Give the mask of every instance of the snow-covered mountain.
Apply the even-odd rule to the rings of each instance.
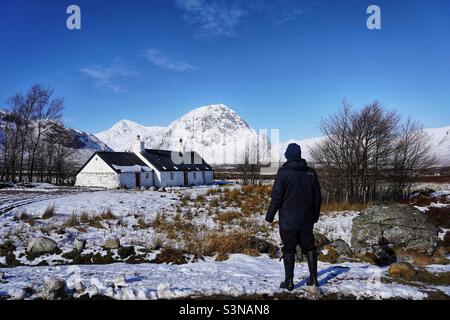
[[[430,143],[432,147],[432,151],[437,159],[438,165],[443,166],[450,166],[450,126],[446,126],[448,127],[435,128],[423,129],[429,135],[430,139]]]
[[[246,145],[253,143],[260,137],[254,129],[237,113],[225,105],[221,104],[200,107],[193,110],[176,120],[166,127],[156,126],[144,126],[129,120],[120,121],[107,130],[96,134],[97,138],[116,151],[130,151],[138,134],[144,142],[147,148],[177,150],[181,148],[180,139],[183,139],[183,147],[187,150],[194,150],[200,153],[205,160],[212,164],[224,164],[241,163]],[[450,166],[450,126],[448,127],[424,130],[429,134],[433,152],[434,152],[440,166]],[[301,144],[303,156],[307,160],[311,160],[310,153],[310,147],[323,139],[322,137],[297,140],[289,140],[280,144],[281,161],[285,160],[284,151],[289,143],[294,142]]]
[[[236,163],[236,159],[243,157],[246,144],[257,139],[258,135],[235,111],[222,104],[215,104],[201,107],[193,110],[176,120],[166,127],[147,127],[128,120],[123,120],[117,123],[111,128],[95,135],[115,151],[130,151],[138,134],[144,142],[147,148],[178,150],[182,148],[186,150],[196,150],[208,162],[213,164]]]

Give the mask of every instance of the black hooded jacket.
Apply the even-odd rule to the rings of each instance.
[[[308,167],[304,159],[288,160],[278,171],[273,187],[271,197],[271,202],[266,217],[266,221],[272,222],[277,211],[279,211],[279,221],[280,229],[289,230],[297,230],[312,229],[314,224],[318,221],[320,215],[321,197],[321,193],[318,175],[312,168]]]

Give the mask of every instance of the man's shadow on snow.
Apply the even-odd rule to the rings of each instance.
[[[337,266],[331,266],[327,268],[319,271],[318,273],[318,277],[327,274],[326,277],[320,280],[319,283],[320,286],[324,286],[326,284],[332,279],[343,273],[347,272],[351,269],[349,267]],[[310,277],[306,277],[294,285],[294,289],[301,288],[299,287],[305,286],[309,278]]]

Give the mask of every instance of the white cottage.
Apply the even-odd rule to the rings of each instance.
[[[166,150],[144,149],[144,143],[138,139],[133,147],[133,152],[96,152],[86,163],[80,170],[76,176],[75,186],[114,188],[124,187],[125,188],[148,187],[155,186],[159,187],[204,185],[213,183],[214,175],[212,167],[203,160],[197,152],[176,152]]]

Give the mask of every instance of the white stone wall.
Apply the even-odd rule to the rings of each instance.
[[[108,172],[102,173],[80,172],[76,177],[75,186],[86,187],[99,187],[112,189],[120,187],[119,176],[115,172],[107,173]]]
[[[117,188],[120,186],[119,177],[116,172],[97,155],[95,155],[85,166],[78,174],[76,178],[75,186],[92,187]]]

